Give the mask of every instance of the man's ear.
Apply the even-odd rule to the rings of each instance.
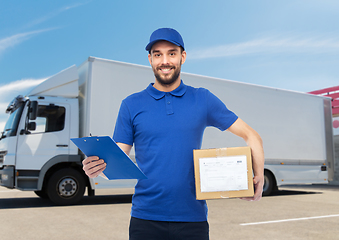
[[[186,51],[183,51],[182,54],[182,64],[184,64],[186,59],[187,53],[186,55]]]

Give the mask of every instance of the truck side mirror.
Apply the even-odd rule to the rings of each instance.
[[[29,117],[28,115],[29,120],[35,120],[37,116],[37,112],[38,102],[36,101],[31,101],[29,107]]]
[[[36,130],[36,122],[29,122],[27,127],[29,131],[33,131]]]

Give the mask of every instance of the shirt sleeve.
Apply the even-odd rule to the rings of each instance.
[[[117,142],[124,143],[129,145],[133,145],[134,136],[133,131],[133,124],[131,118],[130,112],[126,103],[123,101],[121,104],[118,116],[116,122],[113,137],[114,141]]]
[[[207,89],[206,93],[207,119],[207,126],[212,126],[217,128],[223,131],[229,128],[238,118],[238,116],[227,108],[225,104],[217,97],[209,91]]]

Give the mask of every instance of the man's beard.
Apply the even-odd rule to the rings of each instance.
[[[181,60],[180,63],[178,67],[172,66],[167,65],[163,65],[155,69],[153,67],[153,70],[155,77],[159,83],[163,86],[170,86],[179,78],[181,69]],[[172,68],[174,67],[174,72],[171,74],[159,74],[157,69],[162,68]]]

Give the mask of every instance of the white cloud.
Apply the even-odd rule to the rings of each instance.
[[[8,105],[8,103],[0,103],[0,134],[3,131],[4,127],[6,122],[5,122],[8,116],[9,115],[5,114],[5,111]]]
[[[0,103],[0,109],[1,111],[5,109],[6,109],[6,108],[8,105],[8,103]]]
[[[305,38],[297,37],[287,37],[283,38],[277,37],[267,37],[265,38],[255,39],[250,41],[232,44],[228,44],[217,46],[201,49],[196,49],[189,52],[188,58],[193,59],[203,59],[221,57],[225,57],[247,55],[255,53],[258,54],[275,54],[290,53],[323,54],[323,53],[338,54],[339,52],[339,38],[334,38],[304,37]]]
[[[63,7],[52,12],[51,12],[44,16],[34,20],[28,23],[23,27],[27,28],[30,28],[34,26],[44,22],[59,15],[60,14],[71,9],[84,5],[90,2],[85,2],[87,3],[80,3]]]
[[[3,132],[6,122],[0,122],[0,133]]]
[[[7,97],[8,96],[14,97],[19,94],[24,95],[25,91],[26,90],[39,84],[48,78],[44,78],[42,79],[25,79],[12,82],[11,83],[0,86],[0,91],[1,93],[0,100]],[[1,105],[1,101],[0,103]]]
[[[0,39],[0,56],[2,55],[4,51],[17,45],[24,41],[28,40],[29,39],[33,36],[37,34],[55,29],[56,28],[51,28],[49,29],[45,29],[27,32],[16,34],[6,38]]]
[[[31,31],[20,33],[1,39],[0,40],[0,57],[4,52],[4,51],[17,45],[23,42],[40,33],[56,29],[58,28],[49,28],[47,29],[46,29]],[[32,21],[24,25],[21,29],[30,28],[46,21],[50,19],[55,17],[63,12],[67,11],[74,8],[81,6],[88,3],[88,2],[84,3],[80,3],[72,5],[67,6],[59,9],[46,15],[42,17]]]

